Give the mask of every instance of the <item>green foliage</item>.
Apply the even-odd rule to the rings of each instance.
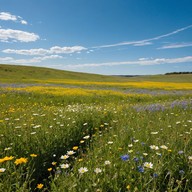
[[[122,113],[115,116],[112,124],[111,124],[105,128],[111,130],[107,133],[101,133],[98,131],[93,138],[93,141],[91,146],[82,162],[76,162],[68,175],[63,170],[61,176],[55,178],[54,183],[57,184],[57,190],[62,192],[62,188],[71,191],[124,191],[129,191],[126,187],[130,184],[130,191],[186,191],[191,190],[191,185],[192,163],[189,159],[192,153],[191,146],[191,131],[190,108],[183,110],[180,108],[169,109],[165,111],[151,112],[145,112],[145,111],[138,113],[125,107]],[[82,175],[77,171],[81,167],[87,167],[88,171]],[[144,167],[144,162],[150,162],[154,165],[152,169]],[[103,172],[96,174],[93,170],[99,167]],[[120,159],[124,155],[128,155],[130,159],[126,160]],[[144,172],[139,173],[139,165],[144,168]],[[158,146],[158,150],[152,149],[149,147],[153,145]],[[111,165],[104,165],[106,160],[110,161]]]

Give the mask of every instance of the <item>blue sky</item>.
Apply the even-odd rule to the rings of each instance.
[[[192,0],[86,0],[19,0],[15,1],[11,0],[0,0],[0,63],[21,65],[40,66],[73,71],[113,75],[119,74],[124,75],[162,74],[167,72],[186,71],[192,71]]]

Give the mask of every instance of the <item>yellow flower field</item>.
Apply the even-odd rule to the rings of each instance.
[[[124,97],[127,96],[139,96],[139,94],[124,94],[123,92],[110,90],[99,90],[80,88],[68,88],[52,86],[27,86],[29,87],[15,88],[12,87],[6,88],[6,90],[11,91],[17,91],[32,92],[42,94],[47,94],[61,96],[65,96],[63,95],[70,96],[91,96],[95,95],[104,96],[111,95]],[[148,96],[147,94],[143,96]]]
[[[30,80],[32,81],[40,83],[48,83],[61,84],[76,85],[91,86],[95,85],[96,86],[110,86],[115,87],[134,88],[141,88],[152,89],[156,89],[175,90],[184,90],[182,89],[188,90],[192,89],[192,83],[183,83],[165,82],[156,82],[150,81],[132,82],[125,82],[127,81],[121,82],[94,82],[80,81],[64,79],[56,80],[52,79],[48,79],[46,80]]]

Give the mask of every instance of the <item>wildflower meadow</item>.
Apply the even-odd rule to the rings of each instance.
[[[83,79],[83,74],[79,74],[77,78],[58,78],[51,77],[41,78],[34,77],[19,79],[19,76],[9,77],[1,75],[0,94],[0,177],[0,192],[29,192],[33,191],[52,192],[143,192],[169,192],[173,191],[184,192],[192,192],[192,99],[192,84],[188,81],[189,75],[180,77],[170,76],[166,78],[144,77],[136,79],[108,77],[104,78],[93,76],[93,81],[89,75]]]

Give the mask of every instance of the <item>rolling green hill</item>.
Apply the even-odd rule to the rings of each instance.
[[[37,81],[35,80],[42,80],[42,83],[46,80],[52,79],[57,80],[71,80],[76,81],[97,82],[126,82],[133,81],[137,82],[144,81],[165,82],[192,82],[192,74],[188,74],[160,75],[154,75],[138,76],[130,77],[110,76],[93,74],[74,72],[59,70],[48,68],[38,67],[26,66],[12,65],[0,64],[0,82],[3,83],[33,83]]]
[[[85,73],[73,72],[61,70],[40,67],[26,66],[12,65],[8,65],[0,64],[0,78],[1,82],[24,82],[31,81],[31,79],[47,80],[48,79],[65,79],[72,80],[91,81],[115,81],[123,79],[123,78],[108,76],[92,74]]]

